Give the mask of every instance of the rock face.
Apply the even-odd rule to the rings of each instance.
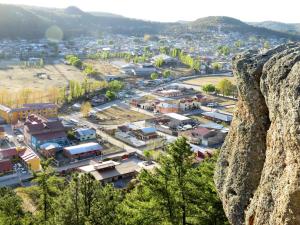
[[[230,131],[222,148],[215,175],[215,182],[224,207],[225,212],[231,224],[238,225],[282,225],[286,224],[293,225],[300,224],[300,44],[291,43],[286,45],[282,45],[263,54],[254,51],[250,51],[237,56],[233,60],[234,73],[237,78],[239,94],[239,100]]]

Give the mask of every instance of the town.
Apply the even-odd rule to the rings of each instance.
[[[224,45],[216,50],[211,45],[201,48],[201,41],[192,46],[186,37],[175,39],[164,37],[130,37],[108,35],[101,39],[81,38],[70,41],[50,42],[44,39],[35,44],[24,41],[16,43],[6,41],[1,44],[2,70],[12,75],[8,77],[10,86],[18,85],[16,71],[28,75],[28,82],[39,83],[46,82],[49,89],[39,90],[40,86],[23,89],[17,86],[13,89],[19,89],[18,95],[11,94],[11,98],[5,98],[5,93],[2,88],[3,97],[0,101],[1,137],[0,186],[16,186],[30,183],[34,172],[41,170],[40,161],[51,158],[55,170],[64,177],[76,170],[82,173],[91,173],[101,183],[113,182],[116,187],[126,187],[127,183],[138,174],[141,169],[152,169],[158,165],[153,153],[164,152],[164,148],[181,135],[188,140],[195,154],[195,160],[200,161],[211,155],[213,151],[221,146],[228,132],[235,106],[237,93],[234,79],[231,72],[230,57],[238,49]],[[240,40],[235,46],[243,48]],[[248,45],[257,43],[250,40]],[[60,82],[61,77],[65,77],[65,81]],[[152,152],[151,158],[147,152]]]
[[[300,24],[294,21],[297,7],[289,0],[282,4],[254,0],[240,4],[233,0],[219,1],[170,1],[117,0],[103,1],[67,1],[0,0],[0,225],[221,225],[300,224],[298,205],[299,181],[299,98]]]

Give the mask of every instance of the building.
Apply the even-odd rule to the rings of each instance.
[[[146,127],[144,128],[138,129],[134,131],[133,132],[136,138],[140,140],[149,140],[158,138],[158,135],[156,129],[152,127]]]
[[[27,147],[25,151],[21,151],[19,154],[20,159],[24,162],[28,169],[29,169],[35,172],[41,170],[41,161],[38,155],[32,150],[28,148]]]
[[[62,146],[65,146],[69,144],[66,133],[65,134],[65,129],[61,121],[57,119],[50,120],[38,115],[29,115],[24,124],[24,137],[25,143],[32,147],[34,149],[39,150],[41,145],[45,144],[46,143],[54,143],[58,144]]]
[[[1,159],[0,162],[0,175],[3,174],[8,173],[13,171],[13,165],[11,161],[12,160],[6,159]]]
[[[191,130],[185,131],[180,133],[180,135],[186,137],[190,143],[199,145],[210,146],[216,145],[222,143],[223,143],[226,134],[220,131],[210,130],[206,128],[201,127],[197,127],[197,128]]]
[[[87,158],[92,156],[101,155],[101,151],[103,150],[103,147],[97,143],[92,142],[90,143],[86,143],[74,146],[66,147],[65,147],[63,151],[64,155],[65,156],[70,159],[78,159]]]
[[[96,180],[103,184],[116,181],[121,180],[125,178],[129,179],[135,177],[138,173],[140,169],[140,168],[137,164],[137,163],[131,160],[125,160],[121,162],[117,162],[113,161],[109,160],[111,161],[99,162],[92,161],[91,160],[90,165],[79,167],[78,170],[83,173],[90,173],[95,179]]]
[[[4,149],[0,150],[0,173],[5,173],[9,172],[13,170],[13,165],[14,163],[19,161],[29,169],[35,172],[40,170],[41,169],[41,165],[40,163],[41,161],[39,157],[32,149],[25,147],[20,147],[18,148],[14,148]]]
[[[96,131],[95,129],[87,128],[80,128],[75,130],[75,135],[76,139],[78,139],[80,141],[95,140],[96,138]]]
[[[189,110],[200,109],[200,108],[202,105],[206,105],[209,100],[210,99],[205,96],[203,96],[199,94],[200,95],[195,95],[194,97],[190,97],[184,98],[179,100],[179,110],[182,112]]]
[[[143,64],[138,67],[137,67],[132,70],[133,74],[133,75],[138,76],[149,76],[153,73],[157,72],[157,69],[151,64]]]
[[[152,127],[146,127],[140,128],[130,124],[128,125],[119,126],[116,132],[115,133],[115,137],[120,140],[130,145],[144,150],[155,149],[163,146],[165,142],[165,138],[161,136],[159,136],[156,129]]]
[[[157,104],[155,108],[156,112],[162,113],[163,114],[174,113],[178,113],[179,111],[179,109],[178,104],[174,103],[160,102],[162,103]]]
[[[57,117],[58,111],[58,107],[56,104],[48,103],[40,103],[36,104],[24,104],[23,107],[17,108],[10,108],[3,105],[0,105],[0,117],[2,117],[6,122],[7,123],[15,124],[19,121],[25,121],[25,120],[29,115],[34,114],[42,116],[46,118]]]
[[[170,89],[168,90],[162,90],[157,92],[157,94],[162,96],[165,97],[177,97],[182,95],[182,94],[181,90]]]
[[[169,114],[165,114],[165,118],[166,117],[170,119],[169,126],[173,127],[176,126],[180,126],[188,124],[192,122],[192,119],[188,117],[175,113],[167,113]]]
[[[0,141],[4,139],[5,137],[6,132],[5,131],[4,127],[0,127]]]
[[[224,122],[228,124],[230,124],[232,120],[233,116],[231,115],[226,114],[218,112],[216,109],[215,111],[207,112],[203,112],[202,115],[206,118],[212,120],[216,122]]]

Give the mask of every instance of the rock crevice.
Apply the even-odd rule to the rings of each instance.
[[[283,45],[262,54],[256,51],[250,51],[236,56],[233,60],[233,70],[237,80],[239,99],[230,131],[222,148],[215,175],[215,182],[224,207],[225,212],[231,224],[238,225],[247,224],[251,225],[258,224],[292,224],[300,224],[300,122],[300,48],[299,44],[292,43]]]

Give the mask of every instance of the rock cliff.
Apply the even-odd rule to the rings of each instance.
[[[239,93],[239,100],[230,131],[222,148],[215,175],[215,182],[224,207],[225,212],[231,224],[238,225],[246,224],[251,225],[295,225],[300,224],[300,44],[290,43],[271,50],[263,54],[255,51],[250,51],[236,56],[233,60],[233,68],[237,81]]]

